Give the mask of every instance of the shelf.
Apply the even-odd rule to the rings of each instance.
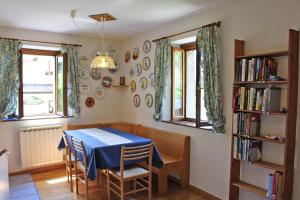
[[[242,181],[235,181],[237,182],[233,182],[232,185],[241,189],[248,190],[246,191],[252,192],[263,197],[266,197],[267,193],[267,190],[253,185]]]
[[[272,115],[285,115],[288,113],[284,112],[268,112],[256,111],[242,110],[235,110],[235,112],[239,112],[250,113],[265,114]]]
[[[234,85],[244,85],[259,84],[265,85],[268,84],[272,84],[274,85],[279,84],[283,85],[288,84],[288,81],[284,81],[286,80],[282,81],[238,81],[234,82]]]
[[[284,50],[282,51],[271,52],[263,53],[251,54],[242,56],[238,56],[235,58],[240,59],[246,58],[261,57],[278,57],[287,56],[289,55],[289,51],[288,50]]]
[[[284,170],[284,166],[282,165],[277,164],[265,161],[259,160],[260,161],[251,162],[253,163],[246,161],[245,161],[235,158],[233,158],[234,160],[250,164],[251,165],[253,165],[261,167],[268,169],[270,169],[276,171],[283,172]]]
[[[241,137],[245,138],[254,139],[266,142],[274,143],[279,144],[285,144],[285,141],[281,141],[268,138],[264,136],[246,136],[240,135],[233,133],[233,135],[237,137]]]
[[[111,87],[118,88],[126,88],[130,86],[128,85],[123,85],[125,86],[119,85],[114,85]]]

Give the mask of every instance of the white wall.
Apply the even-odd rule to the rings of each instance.
[[[101,84],[101,81],[95,81],[90,78],[89,79],[91,86],[91,91],[86,95],[81,95],[81,118],[57,119],[29,120],[14,122],[0,122],[0,148],[6,147],[10,150],[9,161],[9,171],[12,172],[20,169],[21,165],[19,133],[19,129],[25,127],[39,126],[55,124],[61,124],[65,125],[69,123],[86,123],[101,122],[120,121],[121,119],[120,111],[122,106],[119,100],[121,98],[122,92],[114,88],[107,89],[105,98],[101,100],[95,99],[95,106],[91,108],[88,108],[83,104],[87,96],[94,96],[93,92],[96,86]],[[32,40],[46,41],[62,43],[83,44],[79,51],[81,55],[87,55],[90,59],[97,54],[96,53],[100,46],[99,39],[97,38],[90,38],[71,35],[34,31],[4,27],[0,27],[0,36],[3,37],[16,38]],[[109,41],[105,45],[119,49],[119,41]],[[119,73],[111,74],[107,71],[102,72],[109,75],[118,83],[119,79]],[[43,44],[37,44],[44,46],[51,46]],[[32,45],[37,45],[36,43],[32,43]],[[52,46],[58,46],[56,45],[51,45]]]
[[[160,28],[154,30],[127,40],[123,44],[123,55],[128,50],[132,50],[135,46],[139,47],[141,53],[143,43],[146,39],[150,40],[171,34],[183,31],[217,21],[222,21],[221,30],[222,28],[222,88],[224,96],[224,111],[227,119],[226,128],[226,134],[218,135],[214,135],[208,131],[163,123],[157,123],[152,119],[153,109],[146,108],[144,104],[144,95],[149,92],[154,93],[152,87],[143,92],[139,86],[139,78],[130,78],[129,71],[136,63],[142,61],[144,54],[142,53],[137,61],[132,60],[127,64],[123,62],[123,74],[127,76],[127,81],[134,80],[137,82],[138,88],[136,93],[141,96],[141,107],[134,108],[132,100],[134,95],[128,90],[123,100],[123,119],[129,122],[141,123],[145,125],[178,132],[191,136],[191,168],[190,183],[222,199],[228,199],[230,160],[231,126],[232,116],[231,103],[233,76],[233,53],[234,39],[241,39],[246,41],[246,53],[262,52],[287,49],[288,45],[288,29],[293,28],[298,29],[300,26],[300,2],[297,0],[288,0],[284,1],[280,0],[253,0],[249,1],[245,0],[237,0],[223,5],[208,9],[201,14],[181,20],[167,24],[163,24]],[[248,181],[266,187],[266,176],[269,171],[253,166],[243,166],[244,172],[242,176]],[[283,154],[277,155],[283,149],[277,146],[264,144],[264,159],[270,160],[274,162],[278,162],[282,161]],[[294,200],[300,199],[300,191],[298,190],[300,182],[300,156],[298,152],[295,162]],[[276,134],[283,134],[279,130],[284,129],[284,119],[276,117],[272,121],[265,119],[269,127],[263,127],[267,130],[277,131]],[[155,46],[152,42],[152,49],[149,55],[151,59],[152,63],[151,69],[143,72],[142,76],[148,77],[149,73],[153,71]],[[241,199],[264,199],[247,192],[241,192]],[[297,137],[297,152],[300,150],[300,144],[299,137]],[[246,176],[251,172],[256,175],[254,180],[252,176]],[[298,115],[298,126],[300,123],[300,115]],[[279,66],[285,68],[284,63]],[[298,106],[298,113],[300,113],[300,106]],[[296,133],[299,134],[299,126]],[[187,36],[180,36],[183,38]]]

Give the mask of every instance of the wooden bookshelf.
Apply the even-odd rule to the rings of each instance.
[[[252,163],[248,162],[250,166],[253,165],[258,166],[275,171],[278,171],[283,173],[281,189],[282,189],[281,200],[291,200],[293,191],[294,166],[296,131],[297,109],[298,87],[298,76],[299,54],[299,32],[295,30],[289,29],[288,50],[270,52],[253,54],[245,54],[245,42],[241,40],[235,40],[234,49],[234,80],[233,87],[262,87],[270,85],[276,85],[285,86],[287,89],[287,112],[272,112],[266,113],[259,111],[237,110],[233,107],[233,113],[239,112],[244,113],[251,113],[273,115],[280,115],[285,117],[285,140],[281,141],[270,139],[262,135],[252,136],[249,138],[277,145],[283,145],[284,149],[283,156],[284,154],[284,161],[282,165],[277,164],[260,160]],[[281,57],[286,56],[288,60],[288,66],[278,66],[281,67],[286,67],[288,72],[287,80],[275,81],[236,81],[236,77],[237,61],[241,59],[249,59],[263,57],[272,58]],[[266,197],[268,187],[262,188],[252,183],[251,184],[241,180],[241,164],[246,162],[235,158],[234,151],[235,146],[234,141],[235,137],[244,137],[233,133],[232,139],[231,152],[230,185],[229,198],[231,200],[239,200],[240,196],[239,194],[240,190],[245,190],[256,194],[263,197]],[[257,175],[253,174],[254,178]]]

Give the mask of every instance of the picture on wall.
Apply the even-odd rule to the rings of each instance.
[[[149,76],[149,82],[151,87],[154,87],[155,85],[155,74],[153,73],[152,72]]]
[[[131,56],[130,51],[127,51],[125,54],[125,58],[124,59],[126,63],[129,63]]]
[[[143,45],[143,50],[145,54],[149,53],[151,50],[151,42],[148,40],[146,40]]]
[[[89,60],[87,56],[84,55],[80,56],[80,58],[79,63],[80,67],[88,67],[89,63]]]
[[[144,70],[148,70],[150,68],[151,62],[149,57],[144,57],[143,62],[143,68]]]
[[[139,107],[140,105],[140,100],[141,102],[140,97],[140,96],[136,94],[135,96],[134,94],[133,100],[135,107]]]
[[[130,80],[130,85],[131,91],[133,94],[136,90],[136,83],[133,79],[131,82]]]
[[[135,66],[135,72],[133,72],[137,75],[135,76],[140,76],[142,73],[142,68],[141,64],[137,63]]]
[[[132,52],[132,56],[133,60],[137,60],[139,56],[139,48],[137,47],[135,47]]]
[[[148,83],[147,78],[145,77],[141,77],[140,80],[140,84],[142,89],[145,90],[147,89]]]
[[[146,93],[145,99],[145,103],[147,107],[151,108],[153,104],[153,98],[152,94],[148,93],[147,95]]]

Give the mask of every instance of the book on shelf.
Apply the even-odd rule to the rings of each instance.
[[[269,199],[280,200],[281,200],[282,190],[282,173],[277,171],[274,172],[269,174],[268,179],[268,188],[266,197]]]
[[[281,88],[275,87],[260,88],[250,87],[236,87],[234,88],[233,97],[233,110],[257,111],[266,112],[275,112],[280,110],[281,92]]]
[[[243,136],[250,136],[248,137],[259,135],[260,131],[260,114],[254,113],[234,113],[233,118],[233,133],[236,134]]]
[[[256,161],[261,160],[262,156],[261,152],[262,146],[262,142],[260,141],[248,138],[243,138],[235,137],[234,140],[234,155],[235,159],[236,159],[252,163]]]
[[[278,64],[278,62],[273,58],[263,57],[260,57],[256,58],[248,58],[238,59],[237,62],[236,77],[236,81],[266,81],[270,80],[270,76],[277,76]]]

